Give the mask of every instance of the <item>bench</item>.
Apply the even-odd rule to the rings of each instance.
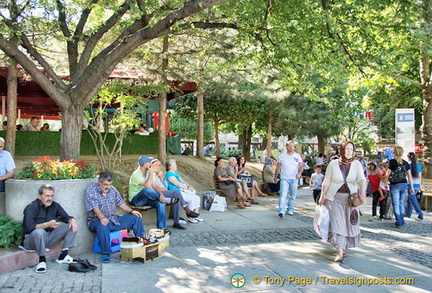
[[[428,210],[428,199],[431,198],[432,198],[432,179],[427,179],[423,178],[423,183],[421,184],[421,188],[423,192],[423,199],[421,203],[420,202],[421,207],[423,205],[426,213]]]

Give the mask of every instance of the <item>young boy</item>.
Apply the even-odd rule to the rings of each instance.
[[[322,184],[324,176],[321,172],[322,172],[322,168],[321,165],[315,165],[314,167],[315,173],[314,173],[311,175],[310,184],[313,190],[313,196],[315,203],[318,203],[322,187]]]

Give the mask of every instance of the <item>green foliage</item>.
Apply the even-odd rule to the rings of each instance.
[[[20,221],[13,220],[10,216],[2,215],[0,213],[0,247],[8,247],[12,245],[12,244],[19,245],[21,244],[22,240],[22,235],[23,231],[22,222]]]
[[[53,160],[48,156],[43,156],[45,157],[40,157],[35,161],[24,165],[23,169],[17,174],[17,179],[47,180],[76,179],[81,179],[92,178],[96,177],[96,167],[91,165],[86,161],[81,161],[75,162],[72,160],[68,160],[60,161],[59,159]]]
[[[231,157],[235,157],[236,158],[242,155],[242,150],[238,149],[234,149],[230,150],[222,149],[221,154],[222,157],[227,159]]]
[[[169,131],[179,133],[183,138],[192,140],[196,139],[197,133],[197,120],[193,118],[180,118],[176,111],[170,111],[170,120]],[[209,122],[204,122],[204,141],[211,141],[213,138],[213,130]]]

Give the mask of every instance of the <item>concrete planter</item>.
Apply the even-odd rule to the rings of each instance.
[[[41,185],[46,184],[52,185],[55,189],[55,195],[54,200],[60,204],[64,208],[67,213],[77,219],[78,225],[78,246],[70,250],[72,254],[78,254],[92,251],[94,235],[88,228],[86,222],[85,193],[87,187],[96,182],[97,178],[89,179],[54,180],[22,180],[10,179],[6,181],[6,189],[5,208],[6,214],[17,220],[23,220],[23,214],[24,208],[38,196],[38,190]]]

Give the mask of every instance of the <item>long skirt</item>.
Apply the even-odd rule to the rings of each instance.
[[[358,208],[351,208],[348,203],[349,193],[336,193],[333,201],[327,200],[326,201],[325,205],[329,211],[330,219],[329,243],[340,249],[352,248],[360,245],[361,236],[360,231],[360,214]]]

